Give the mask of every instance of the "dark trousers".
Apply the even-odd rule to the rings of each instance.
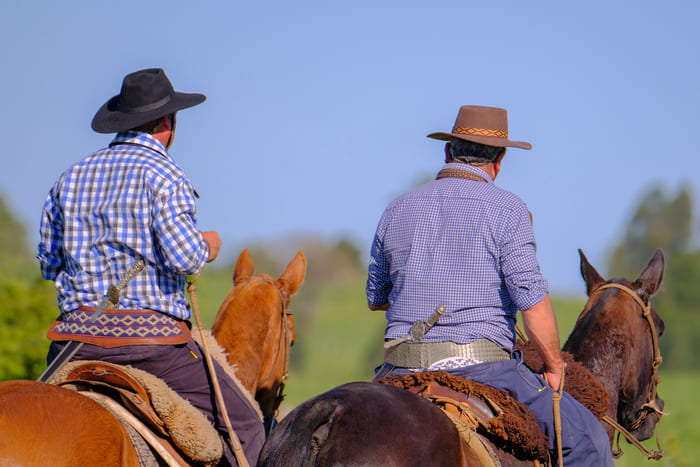
[[[550,455],[554,464],[558,462],[556,439],[554,424],[552,390],[540,375],[536,374],[524,365],[520,351],[514,351],[512,359],[506,361],[483,363],[451,370],[449,373],[510,392],[515,399],[528,406],[537,420],[540,427],[549,438],[550,444]],[[565,466],[614,466],[608,435],[602,425],[592,413],[569,394],[564,391],[560,404],[562,427],[562,444],[563,462]],[[395,368],[390,374],[397,375],[409,373],[405,369]],[[378,377],[388,372],[385,365],[379,369]]]
[[[175,345],[139,345],[118,347],[109,349],[85,343],[72,360],[96,360],[123,365],[129,365],[152,374],[160,378],[174,391],[204,413],[226,442],[226,447],[220,465],[238,465],[228,442],[228,433],[213,391],[207,365],[200,347],[195,341],[191,340],[185,344]],[[230,379],[218,364],[214,362],[215,368],[230,421],[240,441],[249,465],[256,465],[264,439],[264,431],[261,419],[236,383]],[[55,342],[51,346],[46,360],[50,363],[63,348],[64,343]]]

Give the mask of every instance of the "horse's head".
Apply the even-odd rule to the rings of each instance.
[[[647,266],[634,282],[619,278],[606,281],[588,261],[580,249],[581,272],[585,282],[589,299],[574,328],[564,348],[596,375],[609,392],[612,402],[609,415],[640,440],[650,439],[661,416],[664,403],[657,395],[658,367],[661,363],[658,344],[658,339],[664,331],[664,323],[650,305],[650,299],[658,290],[663,276],[664,258],[662,251],[658,249]]]
[[[290,299],[298,290],[304,279],[306,268],[306,258],[300,250],[294,257],[283,274],[276,280],[265,274],[254,275],[254,265],[247,248],[239,256],[233,272],[233,288],[224,301],[217,315],[212,331],[218,342],[226,349],[229,363],[236,366],[236,374],[246,388],[255,396],[265,417],[273,416],[281,400],[281,391],[287,376],[290,348],[295,340],[294,319],[289,310]]]

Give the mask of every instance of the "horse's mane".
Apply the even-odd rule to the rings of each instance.
[[[226,350],[221,346],[211,333],[211,331],[204,329],[203,334],[207,342],[207,347],[214,361],[218,363],[225,372],[237,386],[250,404],[262,421],[263,416],[259,406],[254,397],[242,383],[237,376],[236,371],[237,365],[233,365],[228,362]],[[199,345],[203,347],[202,338],[202,334],[199,327],[193,325],[192,333],[192,337]]]

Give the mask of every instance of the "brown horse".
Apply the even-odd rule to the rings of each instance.
[[[651,298],[658,290],[662,280],[664,267],[664,257],[661,250],[657,250],[645,269],[634,283],[622,278],[606,281],[588,261],[580,249],[581,272],[585,282],[589,299],[562,350],[570,353],[594,375],[607,391],[611,401],[607,416],[616,421],[638,440],[650,439],[661,416],[664,403],[657,395],[658,367],[661,363],[658,345],[658,339],[664,331],[664,323],[649,303]],[[606,425],[612,443],[614,432],[612,426]]]
[[[93,400],[68,389],[38,382],[21,380],[0,382],[0,465],[63,466],[91,465],[128,466],[140,465],[136,453],[119,421],[106,409]],[[253,276],[253,263],[247,249],[239,257],[234,270],[234,287],[223,302],[216,319],[213,332],[228,355],[229,362],[235,363],[238,378],[260,404],[264,416],[274,416],[276,392],[286,377],[286,364],[289,348],[295,339],[293,317],[288,313],[289,300],[302,284],[306,269],[306,261],[302,252],[298,252],[279,279],[275,280],[266,275]]]
[[[289,353],[295,339],[294,319],[289,310],[290,299],[302,284],[306,269],[306,259],[300,250],[280,278],[276,280],[265,274],[254,276],[254,265],[246,248],[240,256],[233,271],[234,287],[222,304],[212,327],[212,333],[221,346],[226,349],[228,362],[236,367],[237,376],[247,390],[255,396],[264,416],[268,420],[275,416],[280,403],[289,365]]]
[[[461,448],[456,427],[435,405],[402,389],[369,382],[356,382],[340,386],[307,401],[290,412],[271,433],[264,445],[258,464],[264,466],[384,465],[389,466],[457,465],[482,465],[475,453]],[[653,350],[651,334],[663,331],[663,323],[653,311],[654,328],[649,327],[636,301],[631,295],[616,288],[595,290],[605,282],[582,256],[582,272],[591,296],[579,318],[565,348],[602,380],[614,403],[609,412],[643,439],[648,437],[658,419],[656,412],[641,407],[650,395],[645,390],[653,386],[652,399],[662,405],[655,393],[654,373],[651,369]],[[612,281],[629,287],[646,304],[659,285],[663,270],[663,256],[659,250],[641,276],[633,283],[620,278]],[[501,465],[533,465],[497,449],[489,442]],[[641,412],[649,414],[633,426]]]

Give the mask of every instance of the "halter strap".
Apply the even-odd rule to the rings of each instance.
[[[278,414],[279,408],[285,397],[284,392],[288,375],[291,342],[290,341],[289,330],[287,317],[291,314],[287,306],[287,297],[274,281],[263,278],[263,281],[272,285],[278,292],[280,297],[282,309],[281,328],[280,340],[274,362],[266,377],[257,385],[256,390],[271,378],[278,361],[284,351],[284,363],[282,376],[273,407],[273,417]]]

